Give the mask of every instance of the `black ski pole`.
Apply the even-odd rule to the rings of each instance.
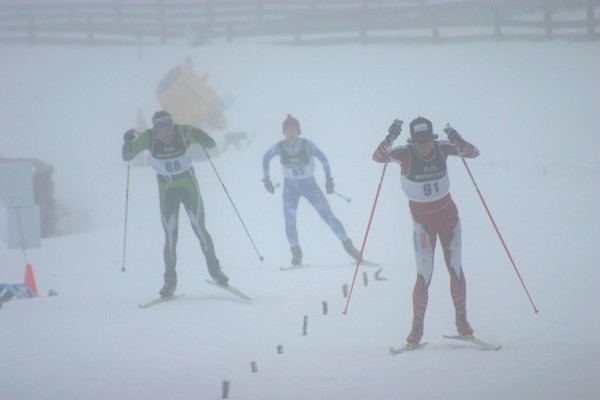
[[[353,200],[352,199],[343,195],[336,191],[334,191],[334,194],[346,201],[348,203],[349,203]]]
[[[236,213],[251,243],[261,262],[265,259],[260,253],[257,248],[247,228],[230,195],[229,194],[227,189],[216,168],[208,152],[204,146],[201,146],[215,173],[234,210]]]
[[[130,177],[130,162],[128,162],[127,167],[126,193],[125,200],[125,209],[124,228],[123,251],[122,262],[122,266],[121,271],[124,272],[126,271],[125,262],[126,264],[126,246],[127,232],[128,210],[129,187]]]

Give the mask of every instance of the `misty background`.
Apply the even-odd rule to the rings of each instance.
[[[158,36],[149,36],[146,44],[88,44],[85,35],[77,43],[5,43],[1,45],[0,155],[7,158],[32,158],[52,164],[59,233],[43,239],[41,248],[27,250],[41,297],[7,301],[0,310],[0,357],[5,361],[0,378],[3,394],[8,399],[222,398],[221,383],[231,381],[230,399],[434,398],[455,399],[596,399],[599,393],[600,351],[595,335],[600,327],[598,312],[600,192],[596,154],[599,148],[600,52],[597,40],[590,40],[585,25],[566,37],[547,37],[539,12],[528,16],[538,22],[537,39],[496,41],[492,37],[433,43],[431,27],[420,29],[417,39],[363,44],[356,30],[335,44],[329,35],[318,45],[295,45],[293,35],[220,38],[199,45],[186,36],[170,37],[162,45]],[[280,190],[271,196],[262,186],[261,157],[281,136],[281,124],[288,112],[299,119],[304,137],[314,141],[329,158],[336,189],[353,201],[327,197],[357,247],[361,245],[383,167],[370,159],[395,117],[408,122],[419,115],[430,118],[438,135],[448,121],[481,151],[481,157],[467,161],[540,312],[535,315],[459,158],[448,159],[451,189],[461,215],[464,269],[468,284],[468,315],[478,337],[503,346],[500,352],[487,352],[441,338],[455,331],[447,272],[438,251],[423,339],[430,344],[421,351],[390,357],[388,347],[402,345],[410,328],[412,287],[415,279],[411,220],[396,164],[387,167],[364,255],[380,263],[382,282],[373,278],[378,269],[361,267],[347,316],[341,286],[351,282],[355,267],[337,240],[306,202],[300,203],[298,227],[308,269],[280,272],[291,258],[284,230]],[[223,129],[205,128],[220,144],[213,161],[265,261],[261,263],[209,163],[200,159],[194,163],[217,253],[232,284],[255,299],[251,305],[203,282],[208,276],[202,254],[184,213],[180,217],[180,237],[178,246],[179,300],[141,311],[137,305],[155,297],[162,284],[162,232],[154,171],[139,159],[131,165],[125,274],[122,272],[127,165],[120,156],[123,132],[148,121],[161,106],[156,89],[169,71],[188,64],[218,95],[227,124]],[[0,243],[0,283],[23,283],[23,253]],[[239,147],[223,147],[231,133],[245,133]],[[271,164],[273,182],[283,182],[276,159]],[[587,22],[587,8],[581,8],[568,17]],[[316,181],[324,188],[324,177],[317,163]],[[308,335],[302,336],[303,316],[309,317]],[[327,301],[330,313],[322,315],[322,301]],[[0,209],[0,221],[5,229],[5,209]]]

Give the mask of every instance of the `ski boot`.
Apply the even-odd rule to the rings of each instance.
[[[462,313],[457,313],[456,318],[456,325],[459,335],[464,336],[468,336],[473,334],[473,330],[466,318],[466,312]]]
[[[292,257],[291,263],[293,266],[297,266],[302,264],[302,258],[303,256],[302,251],[300,246],[293,246],[291,247]]]
[[[423,320],[417,319],[413,319],[412,328],[406,340],[408,344],[414,345],[418,345],[420,342],[423,335]]]
[[[165,273],[164,280],[165,278],[165,282],[163,286],[160,290],[159,293],[161,298],[165,298],[172,297],[176,289],[177,283],[177,277],[175,273]]]
[[[208,270],[210,275],[216,283],[220,286],[228,286],[228,282],[229,278],[224,274],[219,264],[208,265]]]
[[[342,242],[342,243],[345,250],[354,260],[358,260],[360,253],[354,246],[351,240],[349,239],[348,239]]]

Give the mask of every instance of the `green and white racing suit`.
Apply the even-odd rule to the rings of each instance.
[[[220,263],[216,256],[213,241],[205,226],[205,215],[204,206],[192,163],[193,155],[192,144],[200,145],[208,149],[214,148],[216,144],[213,138],[203,131],[189,125],[174,125],[170,142],[164,142],[156,137],[153,130],[149,129],[138,134],[132,142],[125,142],[122,152],[123,161],[128,161],[132,159],[144,150],[148,150],[151,155],[151,163],[157,174],[159,190],[161,220],[165,236],[164,254],[165,270],[165,282],[171,281],[176,284],[176,246],[178,238],[178,220],[180,207],[182,203],[191,223],[194,232],[198,238],[210,273],[220,270]]]

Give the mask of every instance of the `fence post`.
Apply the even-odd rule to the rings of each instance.
[[[228,43],[233,42],[234,33],[233,32],[233,22],[231,21],[227,21],[226,30],[227,28],[226,38],[227,36],[227,41]]]
[[[591,42],[595,39],[594,18],[594,9],[593,0],[588,0],[587,3],[587,10],[586,14],[587,24],[587,32],[588,38]]]
[[[28,40],[29,44],[34,44],[35,42],[35,20],[33,14],[33,9],[29,9],[27,12],[27,16],[28,36]]]
[[[209,35],[209,37],[212,37],[214,28],[214,18],[213,1],[211,0],[207,0],[205,4],[206,4],[205,9],[206,15],[205,19],[206,23],[206,27],[207,35]]]
[[[165,45],[166,41],[167,31],[167,27],[165,7],[165,1],[163,0],[159,0],[158,3],[158,7],[157,11],[160,29],[160,43]]]
[[[88,44],[88,45],[92,46],[94,43],[94,24],[93,17],[89,16],[86,19],[87,40]]]
[[[498,5],[494,5],[494,36],[496,41],[501,41],[502,39],[501,26],[502,17],[501,16],[501,12]]]
[[[432,39],[434,43],[438,43],[440,40],[440,31],[438,15],[437,11],[437,7],[433,6],[431,6],[430,11],[432,34]]]
[[[547,38],[551,37],[553,33],[552,20],[552,13],[551,6],[549,1],[545,1],[543,5],[544,24],[545,34]]]
[[[255,0],[255,32],[260,33],[263,26],[263,16],[264,16],[262,0]]]
[[[114,3],[114,13],[115,23],[120,26],[122,23],[122,0],[115,0]]]
[[[296,45],[299,45],[301,41],[301,26],[300,17],[296,15],[295,15],[291,18],[293,19],[292,24],[294,32],[294,40]]]
[[[368,0],[362,0],[362,8],[361,12],[359,16],[359,31],[360,41],[362,45],[366,45],[368,40],[367,37],[367,29],[369,16],[368,13]]]

